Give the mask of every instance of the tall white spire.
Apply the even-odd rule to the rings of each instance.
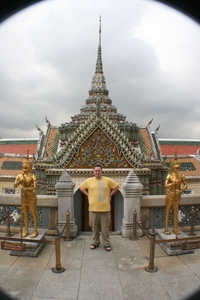
[[[100,15],[99,22],[99,42],[97,56],[96,67],[95,74],[103,74],[102,60],[101,49],[101,17]]]
[[[99,44],[101,47],[101,17],[100,15],[99,22]]]

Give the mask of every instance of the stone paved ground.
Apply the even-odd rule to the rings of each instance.
[[[9,251],[5,250],[0,250],[0,288],[4,290],[14,299],[25,300],[29,299],[36,300],[59,300],[63,299],[70,300],[91,300],[95,299],[100,300],[108,300],[112,299],[119,300],[153,300],[158,299],[167,300],[171,299],[176,300],[183,299],[200,287],[200,249],[196,249],[194,253],[176,256],[168,256],[160,246],[156,244],[154,265],[158,268],[158,272],[150,273],[145,271],[145,267],[149,267],[149,253],[150,245],[149,240],[145,237],[140,237],[137,241],[132,241],[119,235],[111,234],[112,251],[108,252],[101,246],[94,250],[89,249],[91,241],[91,234],[81,234],[76,238],[69,242],[67,242],[61,239],[61,266],[66,270],[62,273],[53,273],[52,268],[56,266],[55,253],[55,246],[51,244],[46,244],[38,257],[25,257],[11,256]]]

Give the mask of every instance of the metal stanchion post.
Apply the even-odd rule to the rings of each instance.
[[[9,210],[6,210],[7,220],[7,231],[6,236],[10,237],[11,236],[12,236],[10,228],[10,217]]]
[[[135,211],[133,213],[133,232],[131,240],[137,240],[136,227],[137,223],[136,219],[137,221],[137,213],[135,208]]]
[[[61,261],[60,246],[60,234],[58,231],[55,236],[55,248],[56,262],[56,266],[51,269],[53,271],[51,272],[57,273],[61,273],[65,271],[65,268],[61,267]]]
[[[67,241],[71,241],[73,239],[71,238],[70,237],[70,214],[68,210],[67,209],[66,218],[66,238],[63,240]]]
[[[187,235],[192,236],[196,236],[196,234],[194,232],[194,215],[196,211],[195,212],[195,207],[193,206],[192,205],[190,214],[191,216],[191,230],[189,234]]]
[[[155,246],[155,238],[156,234],[154,230],[154,228],[153,228],[151,233],[149,234],[151,235],[150,242],[150,253],[149,262],[149,266],[144,269],[148,272],[151,272],[152,273],[157,271],[158,269],[158,268],[154,266],[154,262]]]

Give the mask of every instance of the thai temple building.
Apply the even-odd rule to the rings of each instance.
[[[129,174],[134,171],[134,176],[142,188],[142,195],[161,195],[165,194],[165,179],[169,169],[166,165],[163,159],[156,132],[150,133],[150,122],[145,126],[141,127],[133,122],[127,122],[125,116],[117,112],[117,108],[112,104],[107,87],[103,71],[101,40],[101,20],[100,18],[99,31],[99,41],[95,71],[88,97],[81,109],[79,113],[71,117],[71,121],[57,126],[52,125],[46,117],[47,127],[45,134],[38,126],[40,133],[34,162],[35,174],[37,178],[37,195],[56,195],[56,187],[63,173],[67,171],[67,173],[74,185],[74,194],[73,198],[74,214],[78,230],[85,231],[90,230],[88,223],[88,201],[78,188],[82,181],[93,175],[93,169],[96,164],[102,165],[104,176],[108,176],[120,184],[120,190],[115,194],[112,200],[111,223],[110,230],[120,230],[124,212],[124,204],[123,185],[127,183]]]
[[[35,169],[38,182],[38,194],[55,194],[55,186],[63,170],[66,168],[78,190],[80,182],[92,174],[92,169],[96,164],[100,164],[104,170],[104,175],[109,175],[122,184],[132,167],[143,185],[143,194],[162,194],[165,192],[164,187],[164,183],[166,175],[168,169],[163,160],[158,140],[155,133],[150,133],[149,126],[140,127],[133,122],[127,122],[125,116],[117,112],[117,108],[112,104],[107,87],[103,71],[101,40],[101,21],[100,19],[99,34],[99,42],[97,56],[96,67],[88,97],[81,109],[79,113],[71,117],[72,121],[62,124],[58,127],[53,125],[47,120],[47,128],[46,133],[40,132],[40,137],[36,154]]]
[[[133,169],[143,187],[142,195],[161,195],[165,193],[164,183],[168,169],[163,160],[157,136],[155,132],[151,133],[148,123],[146,126],[140,127],[133,122],[127,122],[125,116],[117,112],[117,108],[112,104],[107,87],[103,71],[101,39],[101,21],[100,19],[99,32],[99,42],[97,54],[96,67],[88,97],[81,109],[79,113],[71,117],[71,121],[54,127],[46,118],[47,126],[46,134],[40,130],[40,135],[35,160],[35,171],[37,179],[38,187],[37,193],[41,195],[56,195],[55,186],[64,170],[68,170],[67,171],[75,185],[74,194],[75,208],[77,202],[83,210],[87,209],[83,203],[83,196],[79,189],[80,182],[93,175],[93,169],[96,164],[100,164],[103,169],[104,176],[108,176],[119,183],[120,189],[115,196],[123,201],[122,190],[122,186],[129,172]]]
[[[89,177],[93,175],[93,167],[99,163],[103,169],[103,175],[108,176],[119,183],[120,188],[111,201],[111,214],[110,231],[122,231],[123,237],[130,237],[133,208],[137,208],[138,214],[141,210],[141,219],[145,226],[163,226],[164,210],[165,180],[176,150],[181,167],[181,171],[186,176],[188,183],[187,194],[194,194],[190,203],[198,204],[195,195],[199,194],[200,170],[199,157],[200,141],[176,141],[158,138],[157,130],[150,131],[151,120],[144,126],[137,125],[133,120],[127,121],[125,116],[117,112],[117,108],[112,104],[107,87],[103,71],[101,39],[101,19],[99,29],[99,42],[95,70],[88,96],[79,113],[71,117],[71,121],[55,126],[46,118],[47,127],[45,133],[36,125],[39,132],[39,138],[33,139],[0,139],[0,194],[19,194],[20,190],[14,188],[14,181],[16,176],[21,173],[23,161],[27,154],[27,149],[34,162],[34,169],[37,180],[37,194],[39,198],[39,215],[48,217],[41,217],[41,226],[55,229],[57,217],[60,228],[64,227],[66,208],[71,212],[71,235],[76,236],[78,231],[87,231],[91,230],[88,224],[88,201],[79,189],[80,183]],[[7,195],[2,198],[2,209],[0,213],[4,216],[7,203],[18,204],[11,199],[21,199],[11,198]],[[43,219],[50,220],[48,227]],[[186,212],[190,213],[190,205]]]

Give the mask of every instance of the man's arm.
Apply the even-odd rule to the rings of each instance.
[[[118,191],[119,187],[118,185],[117,187],[111,190],[110,197],[111,197]]]
[[[89,195],[87,190],[82,187],[79,187],[79,188],[83,194],[85,194],[88,198]]]

